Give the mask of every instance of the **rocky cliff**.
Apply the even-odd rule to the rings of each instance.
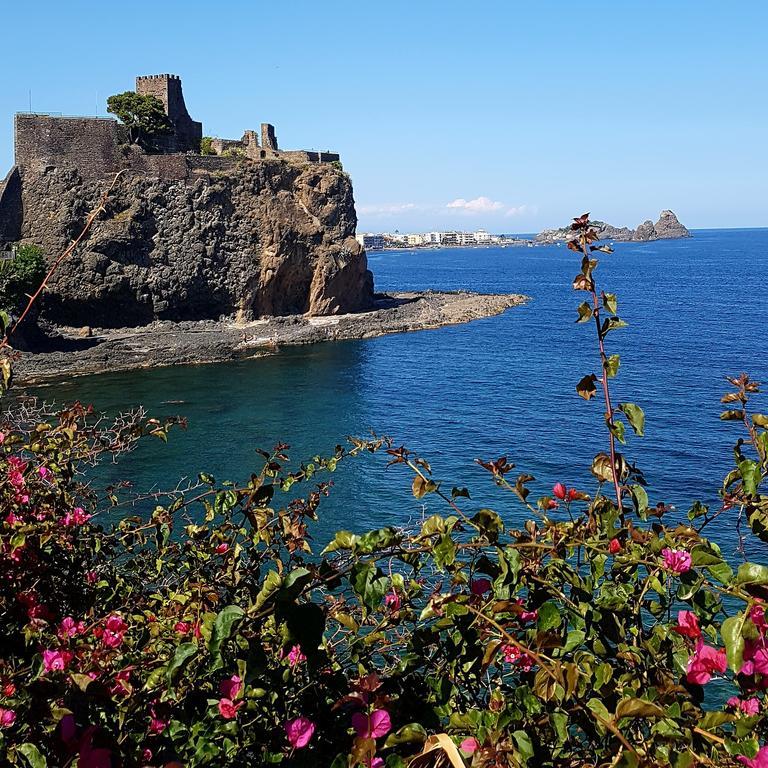
[[[364,251],[355,240],[356,217],[350,179],[340,170],[328,164],[292,164],[280,161],[241,162],[225,170],[191,173],[187,179],[164,180],[144,174],[127,175],[119,182],[86,242],[60,267],[45,296],[43,316],[60,324],[114,327],[145,324],[157,319],[188,320],[229,316],[247,320],[263,316],[297,314],[326,315],[358,311],[370,306],[374,290]],[[35,171],[22,169],[21,200],[23,215],[21,238],[40,244],[51,258],[59,254],[79,231],[109,182],[83,178],[74,167],[49,167]]]
[[[594,222],[596,230],[602,240],[617,241],[647,241],[665,239],[691,237],[690,233],[679,221],[674,213],[670,210],[664,210],[655,224],[648,219],[633,230],[626,227],[618,228],[600,221]],[[569,226],[558,229],[545,230],[536,236],[536,242],[556,242],[567,241],[573,237],[573,233]]]

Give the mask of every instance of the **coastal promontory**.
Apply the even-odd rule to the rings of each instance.
[[[650,218],[633,229],[626,227],[616,227],[601,221],[592,222],[596,231],[601,240],[643,242],[664,239],[686,238],[691,236],[689,230],[681,224],[673,211],[664,209],[655,223]],[[570,227],[545,230],[536,236],[535,242],[542,243],[564,242],[572,238],[573,233]]]

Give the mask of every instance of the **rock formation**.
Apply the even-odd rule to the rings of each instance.
[[[208,173],[195,168],[186,179],[164,179],[143,174],[128,174],[119,182],[86,242],[61,266],[44,298],[43,317],[60,324],[116,327],[145,324],[157,319],[186,320],[231,316],[246,320],[262,316],[295,314],[326,315],[365,310],[373,299],[373,285],[364,251],[355,239],[356,216],[350,179],[343,171],[329,164],[299,164],[275,160],[242,161]],[[75,167],[67,165],[34,171],[22,169],[21,198],[23,214],[22,239],[40,244],[50,257],[58,256],[81,229],[88,213],[97,203],[110,180],[84,178]]]
[[[626,227],[618,228],[601,221],[594,221],[595,228],[602,240],[615,241],[649,241],[663,239],[683,238],[691,236],[690,232],[681,224],[674,213],[670,210],[662,210],[659,219],[655,224],[650,220],[645,221],[633,230]],[[536,241],[542,243],[568,241],[574,236],[570,226],[558,229],[544,230],[535,237]]]

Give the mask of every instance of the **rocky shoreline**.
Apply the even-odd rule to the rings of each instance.
[[[527,297],[517,294],[480,294],[468,292],[430,292],[376,294],[372,310],[365,312],[319,317],[296,315],[269,318],[243,323],[210,320],[177,322],[159,321],[140,327],[117,329],[80,329],[60,327],[50,334],[42,350],[37,352],[19,352],[14,364],[15,382],[27,385],[75,376],[175,365],[211,363],[259,356],[276,352],[283,345],[309,344],[323,341],[370,338],[387,334],[438,328],[496,315],[527,302]]]

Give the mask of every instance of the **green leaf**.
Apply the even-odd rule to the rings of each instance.
[[[756,495],[758,487],[762,479],[760,466],[754,461],[748,459],[744,459],[738,462],[738,467],[743,483],[743,487],[744,493],[748,496],[752,496]]]
[[[402,727],[396,732],[389,734],[383,746],[387,748],[404,744],[416,744],[426,742],[427,733],[423,726],[418,723],[411,723]]]
[[[602,294],[603,305],[606,310],[612,315],[617,315],[617,298],[615,294],[607,293]]]
[[[530,737],[524,730],[516,730],[512,735],[516,743],[519,753],[524,765],[527,765],[527,761],[534,756],[534,748]]]
[[[611,433],[623,444],[627,443],[626,442],[625,437],[625,428],[624,423],[615,418],[614,420],[607,422],[608,428]]]
[[[580,397],[588,400],[595,396],[597,390],[595,384],[597,377],[594,373],[583,377],[576,385],[576,390]]]
[[[609,378],[613,378],[617,375],[620,365],[620,356],[617,354],[612,354],[606,358],[604,365],[605,372]]]
[[[31,767],[32,768],[47,768],[47,762],[45,758],[34,744],[28,742],[20,745],[16,748],[16,751],[23,756]]]
[[[768,566],[761,565],[754,563],[747,562],[740,565],[737,572],[736,581],[737,584],[749,584],[764,585],[768,584]]]
[[[589,303],[585,301],[580,304],[577,309],[578,317],[575,323],[583,323],[588,321],[592,318],[593,314],[593,307]]]
[[[644,432],[644,421],[645,419],[643,410],[640,407],[633,403],[628,402],[626,403],[620,403],[618,407],[625,415],[634,432],[639,436],[643,436]]]
[[[546,602],[538,608],[537,630],[544,632],[559,627],[562,621],[560,611],[556,604],[552,602]]]
[[[638,514],[643,515],[648,508],[648,496],[646,490],[640,485],[636,484],[631,486],[630,493],[632,500]]]
[[[616,708],[615,719],[618,720],[623,717],[638,718],[663,717],[665,714],[663,708],[656,704],[646,700],[634,697],[620,700]]]
[[[187,642],[178,646],[173,658],[166,668],[166,675],[169,685],[173,682],[174,675],[178,672],[188,659],[195,655],[198,649],[197,643],[193,642]]]
[[[768,428],[768,415],[767,415],[757,413],[752,415],[752,421],[755,426],[764,428]]]
[[[344,550],[353,549],[357,543],[358,537],[354,534],[348,531],[337,531],[333,540],[333,541],[328,544],[321,554],[323,554],[339,550]]]
[[[605,338],[609,332],[628,326],[627,322],[615,316],[613,317],[609,317],[604,320],[601,326],[600,333],[600,338]]]
[[[745,414],[743,410],[726,410],[720,414],[720,419],[726,421],[739,421],[743,420]]]
[[[236,605],[229,605],[224,608],[217,614],[208,648],[212,656],[218,656],[223,642],[229,638],[236,623],[245,615],[243,609]]]
[[[740,615],[728,618],[721,624],[721,634],[725,645],[728,664],[731,670],[735,673],[739,672],[743,664],[743,656],[745,645],[745,641],[742,632],[746,616]]]
[[[418,474],[414,476],[412,484],[412,491],[415,498],[420,499],[427,494],[437,490],[437,484],[433,481],[425,478]]]

